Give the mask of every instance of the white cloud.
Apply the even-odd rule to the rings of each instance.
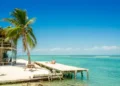
[[[69,51],[73,50],[71,49],[73,48],[67,48],[64,50]]]
[[[75,48],[75,50],[81,50],[81,48]]]
[[[116,50],[120,49],[120,47],[118,46],[95,46],[91,48],[85,48],[84,50],[90,51],[103,50],[108,50],[106,51],[111,50]]]
[[[115,50],[119,50],[120,48],[119,46],[94,46],[90,48],[69,48],[71,47],[67,48],[61,48],[59,47],[46,49],[46,48],[41,49],[43,48],[39,49],[32,50],[32,52],[68,52],[75,51],[73,52],[78,51],[104,51],[104,50],[108,51],[112,50],[110,51]]]
[[[43,48],[39,49],[35,49],[31,51],[34,52],[42,52],[40,51],[45,52],[49,52],[47,51],[52,52],[59,51],[59,52],[63,51],[62,52],[68,51],[79,50],[79,48],[74,48],[76,49],[70,48],[61,48],[57,47],[59,48],[53,48],[45,49],[47,48],[41,49]]]
[[[93,50],[91,51],[95,50],[99,50],[101,48],[97,46],[95,46],[91,48],[85,48],[84,50],[88,51],[91,50],[89,51]]]
[[[105,50],[116,50],[120,48],[117,46],[103,46],[102,49]]]
[[[63,49],[61,48],[54,48],[50,49],[50,51],[59,51]]]
[[[48,49],[35,49],[31,51],[34,52],[39,52],[44,51],[48,51]]]
[[[92,46],[94,47],[86,48],[70,48],[72,47],[64,48],[57,47],[55,48],[36,48],[30,52],[33,54],[113,54],[111,53],[115,54],[113,53],[119,53],[120,49],[120,46]],[[18,49],[18,53],[23,53],[23,49]]]
[[[97,50],[101,47],[95,46],[91,49],[93,50]]]

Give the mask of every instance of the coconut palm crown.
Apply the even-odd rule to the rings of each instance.
[[[20,39],[22,39],[23,47],[24,51],[27,52],[28,60],[28,64],[31,64],[30,51],[30,49],[33,49],[37,43],[37,41],[35,35],[34,36],[33,31],[31,25],[35,20],[35,18],[29,19],[28,18],[26,10],[24,10],[16,8],[12,13],[11,11],[11,18],[6,18],[3,20],[12,24],[12,25],[11,27],[7,27],[5,30],[6,34],[7,32],[6,36],[6,40],[8,40],[13,39],[15,44],[17,43],[18,39],[22,38]]]

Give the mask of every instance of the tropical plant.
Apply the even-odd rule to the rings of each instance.
[[[8,37],[7,33],[8,35],[9,33],[9,29],[13,27],[8,26],[10,27],[7,27],[2,30],[2,34],[6,35],[5,36],[5,40],[6,42],[10,42],[13,48],[13,44],[15,49],[16,50],[12,50],[13,54],[14,52],[14,56],[15,58],[13,59],[16,59],[17,53],[17,47],[18,37],[17,36],[15,37]],[[16,60],[15,61],[16,63]]]
[[[1,37],[5,34],[3,34],[3,29],[4,28],[0,27],[0,36]],[[0,37],[0,41],[1,43],[2,39]]]
[[[6,18],[3,20],[12,24],[12,26],[5,29],[6,34],[7,32],[6,36],[6,40],[13,39],[15,44],[17,45],[17,43],[18,39],[22,38],[23,48],[26,53],[27,51],[28,60],[28,64],[31,64],[30,51],[30,49],[33,49],[37,43],[37,41],[35,35],[34,36],[33,31],[31,25],[35,20],[35,18],[29,19],[28,18],[26,10],[24,10],[16,8],[11,14],[11,18]]]
[[[3,28],[1,26],[0,28],[0,35],[5,35],[3,32]]]

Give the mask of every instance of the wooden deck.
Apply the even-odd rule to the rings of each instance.
[[[86,72],[87,79],[89,79],[89,76],[88,69],[84,68],[80,68],[72,66],[70,66],[58,63],[54,64],[52,64],[49,62],[43,62],[39,61],[41,62],[34,62],[39,65],[47,68],[51,70],[55,70],[60,72],[64,74],[65,73],[70,73],[68,72],[74,73],[74,78],[76,78],[76,74],[79,73],[81,73],[82,78],[83,76],[83,72]]]

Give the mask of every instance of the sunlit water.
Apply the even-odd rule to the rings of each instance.
[[[120,56],[86,56],[72,55],[68,56],[70,55],[63,56],[59,55],[61,56],[55,55],[57,56],[53,55],[55,56],[50,55],[44,56],[45,55],[41,56],[31,56],[32,60],[35,61],[50,61],[54,59],[55,60],[60,63],[61,63],[65,64],[79,67],[88,68],[89,70],[89,80],[86,79],[86,74],[84,74],[84,78],[82,80],[80,74],[77,75],[77,79],[76,80],[72,79],[66,79],[61,81],[57,80],[50,82],[41,82],[46,86],[120,86]],[[20,60],[21,58],[23,59],[27,59],[27,56],[19,56]],[[21,84],[15,84],[13,85],[5,85],[8,86],[21,86]]]

